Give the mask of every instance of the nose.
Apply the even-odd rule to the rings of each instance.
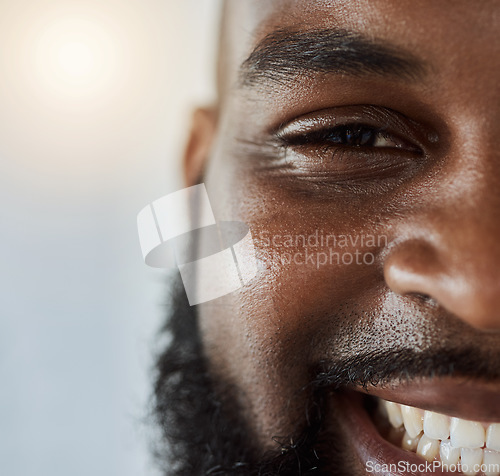
[[[406,225],[403,238],[398,240],[384,262],[384,275],[386,283],[393,292],[407,296],[424,296],[431,299],[450,313],[474,327],[483,330],[500,330],[500,221],[496,207],[490,208],[491,213],[475,210],[463,211],[452,215],[427,208],[426,216],[421,216],[418,224]]]

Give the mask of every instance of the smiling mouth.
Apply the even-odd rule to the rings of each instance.
[[[443,470],[451,472],[460,472],[467,475],[485,474],[487,476],[500,476],[500,423],[491,422],[487,423],[462,419],[385,400],[379,398],[375,398],[378,407],[373,414],[373,420],[380,434],[389,442],[402,449],[416,454],[428,462],[437,462]]]
[[[474,389],[474,385],[446,383],[451,392],[446,394],[438,383],[423,382],[418,384],[413,384],[402,392],[397,389],[344,390],[332,395],[332,404],[337,410],[328,424],[337,425],[354,453],[361,474],[370,474],[380,476],[401,476],[461,474],[483,476],[500,476],[500,402],[497,384],[490,388],[491,392],[484,386]],[[473,395],[483,403],[478,410]],[[471,419],[479,415],[485,415],[476,421]],[[391,396],[396,400],[407,404],[393,402]],[[447,407],[451,416],[445,414]],[[457,392],[457,388],[462,388],[461,393]],[[470,419],[462,418],[469,415]],[[422,405],[416,406],[417,401]]]

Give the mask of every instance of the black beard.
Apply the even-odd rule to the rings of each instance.
[[[277,439],[276,450],[262,454],[255,446],[241,412],[234,399],[215,391],[215,387],[220,388],[209,375],[202,349],[195,308],[190,307],[181,286],[177,284],[174,288],[173,311],[163,330],[172,339],[157,360],[154,393],[154,419],[161,429],[163,439],[156,453],[166,475],[172,476],[223,475],[303,475],[348,474],[323,465],[319,455],[324,448],[319,437],[324,415],[324,405],[320,394],[315,395],[307,411],[307,425],[295,434],[283,439]],[[336,449],[328,445],[329,460]]]

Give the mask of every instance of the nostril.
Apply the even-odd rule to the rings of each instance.
[[[407,295],[406,296],[411,299],[415,302],[418,302],[428,308],[440,307],[438,302],[435,298],[428,294],[420,292],[409,292],[405,294]]]
[[[426,303],[434,303],[435,301],[436,300],[429,295],[424,293],[415,292],[413,293],[408,293],[409,295],[414,297],[419,300]]]
[[[397,243],[385,259],[383,271],[386,285],[394,293],[408,298],[428,308],[441,308],[461,320],[478,329],[489,330],[493,329],[500,330],[500,282],[498,278],[498,270],[494,265],[486,263],[484,259],[462,263],[448,250],[443,248],[439,250],[431,244],[423,241],[412,240]],[[471,252],[468,250],[461,255]]]

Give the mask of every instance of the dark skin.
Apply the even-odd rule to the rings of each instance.
[[[337,411],[339,394],[345,389],[479,421],[500,421],[500,186],[499,147],[500,7],[498,2],[377,0],[347,1],[237,0],[226,7],[219,103],[215,109],[197,111],[185,161],[186,185],[192,185],[202,176],[218,220],[239,220],[252,230],[259,266],[257,278],[237,292],[199,306],[198,315],[202,341],[212,375],[222,388],[229,385],[260,451],[277,447],[272,436],[293,434],[305,424],[305,408],[312,395],[307,385],[321,373],[335,367],[337,372],[352,357],[378,352],[397,364],[397,351],[406,350],[411,356],[400,373],[380,367],[369,383],[360,378],[340,381],[333,391],[325,386],[327,421],[346,444],[343,455],[353,474],[365,474],[346,417]],[[281,262],[282,249],[262,237],[312,235],[319,229],[326,234],[385,237],[373,246],[347,246],[342,252],[372,252],[374,264],[330,264],[326,266]],[[372,47],[344,71],[334,60],[328,70],[308,59],[299,62],[297,50],[287,55],[265,38],[279,30],[285,43],[327,41],[331,52],[332,31],[348,35],[355,48]],[[276,61],[269,71],[259,62],[244,62],[255,52],[276,53]],[[380,53],[382,62],[366,68],[366,59]],[[452,356],[455,365],[439,366],[441,355]],[[304,252],[306,247],[298,245],[286,252]],[[428,356],[425,364],[417,362],[420,355]],[[284,72],[285,59],[293,72]],[[360,134],[368,141],[361,145]]]

